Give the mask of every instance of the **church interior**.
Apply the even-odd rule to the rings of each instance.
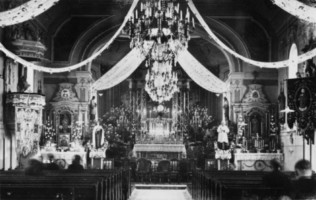
[[[37,199],[154,200],[167,199],[180,200],[277,199],[281,196],[293,199],[316,199],[316,148],[315,144],[316,122],[316,2],[311,0],[0,0],[0,199]],[[299,176],[302,165],[304,172],[308,171],[310,193],[301,193],[298,188],[305,187]],[[294,185],[292,190],[285,187],[290,185]]]

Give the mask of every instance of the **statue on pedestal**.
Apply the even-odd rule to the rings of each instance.
[[[96,102],[95,97],[94,95],[90,101],[90,106],[89,104],[90,110],[90,120],[95,120],[96,116],[97,103]]]
[[[230,130],[229,129],[227,125],[226,121],[222,121],[221,125],[217,128],[218,136],[218,141],[217,139],[218,144],[218,147],[223,150],[226,150],[226,146],[228,145],[228,134]]]
[[[103,147],[105,138],[104,135],[104,130],[102,126],[100,125],[99,121],[98,121],[96,126],[93,128],[92,139],[92,144],[93,148],[98,149]]]

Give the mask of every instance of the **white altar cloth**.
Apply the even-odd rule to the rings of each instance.
[[[135,144],[134,147],[133,151],[136,153],[139,152],[176,152],[186,154],[186,150],[184,145],[182,144]]]
[[[278,160],[282,165],[283,163],[283,154],[281,153],[236,153],[234,154],[235,158],[235,162],[236,170],[241,170],[260,171],[271,171],[270,162],[270,160],[274,159]]]
[[[41,155],[42,157],[44,162],[48,160],[48,155],[50,154],[54,155],[54,158],[55,160],[60,159],[64,159],[66,163],[65,169],[66,167],[67,169],[69,164],[70,165],[71,164],[73,159],[75,155],[79,155],[80,156],[82,160],[82,164],[85,169],[87,166],[87,153],[83,151],[77,152],[69,152],[71,151],[66,152],[48,151],[43,150],[41,151]]]

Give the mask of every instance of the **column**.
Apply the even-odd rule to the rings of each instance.
[[[0,53],[0,170],[4,169],[5,167],[5,133],[3,121],[3,103],[4,83],[3,79],[4,65],[4,55],[1,51]],[[1,27],[0,29],[0,42],[2,42],[3,35],[3,31]]]

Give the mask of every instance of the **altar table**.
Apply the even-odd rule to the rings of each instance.
[[[185,158],[186,156],[186,150],[184,145],[182,144],[135,144],[134,147],[133,152],[138,158],[142,157],[141,154],[144,153],[150,153],[148,154],[157,153],[174,153],[178,155],[178,159]]]
[[[87,166],[87,153],[83,151],[77,152],[69,152],[71,151],[66,152],[48,151],[43,151],[42,149],[41,153],[42,159],[43,157],[43,162],[48,161],[48,155],[50,154],[54,155],[54,159],[56,160],[61,159],[65,160],[66,164],[65,168],[69,168],[68,167],[72,162],[73,159],[75,155],[79,155],[80,156],[82,160],[82,164],[85,169]]]
[[[253,171],[271,171],[270,160],[274,159],[278,160],[282,165],[283,161],[283,153],[236,153],[234,154],[235,158],[234,157],[235,162],[236,170],[240,170],[244,171],[248,170]]]

